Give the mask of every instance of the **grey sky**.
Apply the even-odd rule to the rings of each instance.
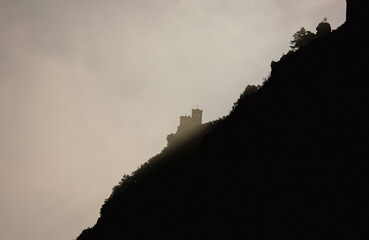
[[[188,113],[197,105],[204,110],[203,121],[211,121],[228,114],[234,103],[247,84],[260,84],[269,73],[271,60],[279,60],[282,54],[287,52],[292,35],[303,26],[314,32],[318,23],[326,16],[334,29],[343,23],[345,18],[345,0],[111,0],[63,0],[0,0],[0,240],[57,240],[74,239],[85,228],[94,224],[98,218],[100,206],[124,174],[135,170],[137,166],[161,151],[166,144],[166,135],[175,131],[178,124],[180,115]]]

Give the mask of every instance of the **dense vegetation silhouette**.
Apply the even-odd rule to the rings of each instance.
[[[227,117],[202,125],[187,137],[178,139],[130,175],[125,175],[101,208],[101,215],[94,227],[84,230],[77,240],[128,239],[341,239],[369,239],[369,193],[368,118],[366,112],[368,108],[368,40],[359,24],[368,18],[361,14],[362,19],[347,22],[336,30],[324,34],[272,64],[271,74],[262,86],[248,86]]]
[[[308,31],[303,27],[293,35],[293,41],[292,39],[290,43],[291,43],[290,47],[292,50],[290,51],[295,51],[299,50],[308,44],[315,39],[319,38],[330,33],[331,31],[331,27],[329,23],[327,22],[327,18],[324,18],[324,19],[316,28],[317,33],[315,34],[310,31]]]

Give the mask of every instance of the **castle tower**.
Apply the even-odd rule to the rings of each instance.
[[[198,125],[202,124],[202,110],[201,110],[197,108],[196,109],[192,109],[192,120],[194,125]]]
[[[197,108],[196,109],[192,109],[192,115],[190,116],[180,116],[180,123],[178,127],[177,128],[177,133],[189,128],[191,128],[195,126],[203,124],[202,123],[202,110],[201,110]]]

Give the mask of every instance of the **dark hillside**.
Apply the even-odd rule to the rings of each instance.
[[[223,119],[201,126],[196,133],[166,148],[130,176],[125,176],[101,209],[101,216],[94,227],[83,231],[77,240],[144,239],[348,239],[369,239],[369,203],[368,104],[368,39],[364,37],[363,30],[353,23],[345,24],[331,33],[312,41],[302,49],[287,56],[273,65],[270,78],[255,92],[246,91],[239,99],[230,115]]]

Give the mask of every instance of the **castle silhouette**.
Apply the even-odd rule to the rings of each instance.
[[[180,123],[177,129],[176,133],[172,134],[174,133],[168,135],[167,138],[168,145],[175,139],[179,136],[182,136],[192,131],[189,131],[197,126],[203,125],[202,124],[202,113],[203,111],[197,107],[196,109],[192,109],[192,115],[190,116],[188,115],[180,116]]]
[[[177,128],[177,133],[181,132],[187,129],[197,125],[201,125],[202,123],[202,110],[201,110],[197,108],[196,109],[192,109],[192,116],[184,115],[186,116],[180,116],[180,123],[178,127]]]

